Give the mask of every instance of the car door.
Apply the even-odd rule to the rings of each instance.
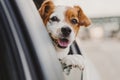
[[[0,80],[64,80],[63,77],[62,70],[61,66],[56,57],[54,48],[48,35],[42,22],[42,21],[32,0],[8,0],[1,0],[0,3]]]

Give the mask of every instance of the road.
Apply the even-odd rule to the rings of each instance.
[[[87,56],[95,66],[97,70],[100,75],[102,80],[120,80],[120,41],[113,39],[115,40],[109,39],[107,40],[98,40],[100,41],[96,40],[80,40],[80,44],[79,42],[81,50],[81,51],[87,55]]]

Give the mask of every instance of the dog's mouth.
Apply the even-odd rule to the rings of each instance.
[[[69,43],[69,40],[65,38],[61,38],[63,39],[58,39],[57,42],[58,47],[63,48],[64,48],[68,47]]]
[[[54,42],[59,48],[63,48],[63,49],[68,47],[69,43],[70,43],[69,39],[65,38],[61,38],[55,39],[51,37]]]

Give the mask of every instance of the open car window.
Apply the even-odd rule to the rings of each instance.
[[[38,9],[39,9],[44,0],[33,0],[33,1],[35,4],[37,8]]]

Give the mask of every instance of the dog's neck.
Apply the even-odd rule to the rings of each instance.
[[[57,57],[60,59],[62,59],[67,56],[69,51],[70,47],[68,47],[64,49],[58,48],[56,45],[55,48],[57,52]]]

